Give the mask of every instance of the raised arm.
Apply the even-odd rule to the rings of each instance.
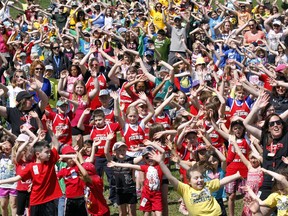
[[[111,141],[114,137],[115,136],[114,133],[109,133],[107,136],[107,137],[104,149],[105,156],[108,162],[112,161],[112,157],[110,153],[110,147]]]
[[[119,100],[119,94],[116,92],[111,92],[110,95],[114,100],[114,115],[116,119],[119,123],[121,128],[124,129],[125,127],[125,119],[123,119],[123,116],[122,118],[120,111],[121,113],[120,109]]]
[[[238,156],[239,156],[241,160],[245,165],[248,169],[248,170],[252,168],[252,165],[251,164],[243,154],[237,143],[238,142],[231,141],[230,142],[233,146],[235,150],[236,154],[238,154]]]
[[[172,185],[173,185],[174,189],[176,189],[177,191],[179,181],[175,178],[167,167],[164,162],[164,154],[159,154],[161,153],[157,154],[156,152],[151,152],[149,155],[152,160],[156,161],[159,165],[163,173],[167,178]]]

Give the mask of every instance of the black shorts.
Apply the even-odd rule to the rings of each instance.
[[[86,204],[84,198],[78,198],[74,199],[70,198],[67,198],[66,201],[65,211],[65,215],[70,216],[87,216]]]
[[[116,193],[116,201],[117,205],[128,204],[136,204],[137,202],[137,197],[136,192],[134,193]]]
[[[26,191],[18,191],[17,189],[17,197],[16,201],[17,205],[17,213],[15,214],[20,215],[24,215],[25,209],[26,208],[30,207],[29,206],[30,197],[30,193]]]
[[[57,206],[57,200],[54,200],[41,204],[33,206],[30,206],[30,216],[54,216],[58,215]]]

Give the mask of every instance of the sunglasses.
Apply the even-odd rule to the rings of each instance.
[[[41,68],[35,68],[35,70],[43,70],[42,66]]]
[[[91,64],[91,67],[97,67],[99,65],[97,64]]]
[[[53,49],[59,49],[60,47],[58,45],[57,47],[53,47]]]
[[[23,74],[22,76],[16,76],[18,75],[14,76],[17,78],[24,78]]]
[[[281,125],[282,124],[281,120],[277,120],[275,121],[269,122],[268,125],[270,127],[272,127],[276,125]]]

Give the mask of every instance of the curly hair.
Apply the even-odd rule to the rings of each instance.
[[[37,59],[38,60],[34,60],[31,65],[30,67],[30,71],[29,74],[32,78],[33,77],[35,72],[35,69],[39,64],[42,68],[42,74],[45,70],[45,66],[42,61]]]

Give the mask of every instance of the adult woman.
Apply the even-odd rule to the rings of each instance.
[[[265,36],[264,32],[258,29],[258,27],[257,23],[254,19],[250,19],[252,20],[249,20],[248,25],[250,29],[250,30],[245,32],[244,37],[244,45],[248,45],[254,42],[257,42],[260,38],[261,40],[265,38]]]
[[[148,8],[150,14],[152,18],[153,23],[155,26],[157,31],[161,29],[164,29],[165,28],[165,24],[163,19],[162,10],[162,4],[158,2],[158,4],[157,2],[154,9]],[[149,2],[148,0],[148,4],[149,6]]]
[[[34,78],[38,86],[40,86],[41,90],[49,97],[51,96],[51,85],[49,80],[48,79],[43,77],[45,69],[45,65],[39,60],[34,60],[30,68],[30,77]],[[36,94],[34,98],[37,103],[40,100]]]
[[[0,23],[0,54],[1,52],[8,61],[9,61],[10,56],[8,47],[7,42],[7,41],[9,37],[8,31],[7,31],[2,23]]]
[[[268,100],[269,96],[267,94],[263,94],[254,105],[252,110],[243,123],[246,128],[246,130],[258,139],[259,139],[263,146],[263,168],[274,171],[278,169],[286,166],[282,160],[283,155],[285,158],[288,154],[288,136],[286,123],[283,120],[278,114],[274,113],[271,114],[266,117],[263,127],[260,129],[253,124],[254,117],[259,110],[263,108],[268,104]],[[260,199],[262,200],[266,198],[270,195],[272,189],[273,181],[272,176],[265,175],[263,183],[260,189],[261,195]]]
[[[2,84],[0,84],[0,90],[1,88],[4,92],[4,95],[8,97],[8,100],[7,107],[15,107],[17,103],[16,102],[16,95],[20,92],[27,89],[27,82],[25,82],[26,76],[25,72],[22,70],[16,70],[13,75],[10,85],[6,86]]]
[[[16,107],[11,108],[2,106],[0,106],[0,116],[1,116],[7,119],[7,120],[11,125],[13,135],[14,133],[17,137],[20,133],[20,129],[21,125],[25,124],[32,132],[36,132],[38,130],[39,126],[36,119],[32,117],[29,113],[34,110],[38,115],[41,120],[44,111],[48,103],[48,98],[46,94],[40,89],[40,85],[39,87],[36,82],[32,82],[34,83],[30,83],[30,88],[34,91],[35,91],[39,98],[39,101],[36,105],[34,102],[33,95],[26,91],[22,91],[17,94],[16,99]]]
[[[273,106],[275,108],[275,112],[278,114],[281,114],[288,109],[288,92],[286,87],[279,85],[275,85],[277,86],[273,86],[271,95],[270,96],[270,101],[269,101]],[[284,77],[277,77],[276,80],[281,82],[282,81],[287,82],[287,79]]]

